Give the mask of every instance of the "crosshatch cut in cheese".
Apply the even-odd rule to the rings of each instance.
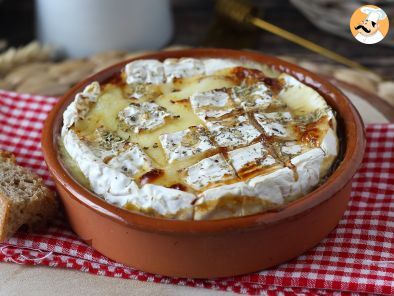
[[[215,149],[215,147],[211,141],[205,128],[201,125],[197,126],[193,126],[185,130],[168,134],[159,135],[160,140],[169,162],[170,163],[177,160],[180,160]]]
[[[186,219],[190,220],[217,219],[247,215],[270,210],[301,197],[311,191],[324,181],[338,153],[338,140],[334,113],[320,94],[288,74],[276,72],[268,66],[249,61],[212,58],[195,59],[186,57],[181,59],[153,60],[137,60],[127,64],[117,77],[104,84],[94,82],[79,93],[63,114],[64,122],[61,134],[60,148],[65,164],[72,175],[84,186],[108,202],[132,211],[147,215],[172,219]]]
[[[224,120],[207,122],[207,126],[209,131],[213,136],[217,144],[221,147],[237,147],[250,144],[254,140],[260,135],[260,132],[254,127],[246,116],[247,115],[238,115],[240,116],[228,118]]]
[[[231,151],[228,153],[230,161],[233,167],[239,175],[255,170],[261,169],[276,164],[275,158],[271,155],[269,153],[264,145],[260,142]]]

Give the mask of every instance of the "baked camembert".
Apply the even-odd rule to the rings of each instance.
[[[334,113],[318,92],[286,73],[276,73],[264,65],[249,61],[222,59],[204,59],[182,58],[163,60],[136,60],[126,65],[123,71],[104,84],[93,82],[77,95],[64,113],[60,145],[64,162],[71,173],[81,184],[108,202],[130,210],[158,217],[195,220],[214,219],[249,215],[279,208],[315,189],[329,173],[338,153],[338,141]]]

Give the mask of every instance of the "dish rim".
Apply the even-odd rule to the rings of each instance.
[[[81,81],[62,96],[50,112],[45,122],[42,134],[42,147],[45,161],[57,185],[61,185],[69,192],[73,199],[82,205],[91,208],[99,214],[125,226],[153,232],[200,234],[242,230],[268,227],[284,220],[292,219],[328,200],[332,196],[340,191],[350,180],[356,172],[362,161],[365,148],[365,135],[363,123],[359,114],[350,101],[341,91],[324,78],[295,65],[274,57],[255,52],[213,48],[203,48],[168,51],[164,51],[138,56],[111,66]],[[342,160],[325,182],[308,194],[272,212],[266,212],[240,217],[234,217],[217,220],[177,220],[150,216],[118,207],[104,200],[78,183],[71,175],[61,162],[58,146],[63,113],[66,108],[78,93],[88,84],[93,81],[106,82],[125,65],[132,61],[140,59],[154,59],[163,60],[167,58],[180,58],[182,57],[207,58],[226,58],[251,60],[267,65],[280,72],[286,72],[319,92],[340,117],[344,130],[345,149]]]

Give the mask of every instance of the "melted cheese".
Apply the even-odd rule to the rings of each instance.
[[[178,60],[169,59],[162,62],[155,60],[139,60],[129,63],[124,70],[125,85],[103,84],[93,83],[79,93],[63,114],[64,120],[62,131],[63,156],[73,175],[91,190],[109,202],[128,209],[151,215],[179,219],[219,219],[234,216],[242,216],[264,211],[280,206],[313,190],[328,172],[338,153],[338,143],[335,118],[331,109],[317,92],[287,74],[279,74],[277,84],[284,87],[278,91],[256,78],[246,81],[242,80],[242,73],[247,73],[240,66],[266,71],[266,66],[246,61],[183,58]],[[271,77],[276,73],[268,72]]]
[[[284,73],[282,73],[278,78],[284,86],[278,95],[279,99],[289,106],[297,115],[310,113],[317,110],[322,110],[328,107],[327,104],[321,95],[316,91],[310,87],[307,87],[302,83],[292,76]]]

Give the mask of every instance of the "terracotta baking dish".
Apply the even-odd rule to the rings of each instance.
[[[161,52],[144,56],[139,58],[158,59],[188,57],[211,57],[247,59],[267,64],[278,70],[294,75],[301,81],[319,91],[338,114],[342,149],[342,156],[337,168],[324,184],[311,193],[278,211],[237,218],[209,221],[179,221],[156,218],[134,213],[109,204],[78,184],[65,169],[60,159],[57,143],[62,122],[62,114],[77,92],[81,91],[85,85],[94,80],[104,82],[121,69],[127,62],[123,62],[108,68],[78,84],[63,97],[54,108],[45,123],[42,138],[42,143],[45,159],[54,180],[73,230],[85,241],[103,254],[114,260],[144,271],[171,276],[206,278],[231,276],[258,271],[279,264],[297,256],[316,245],[335,228],[346,209],[351,189],[351,180],[362,161],[365,145],[364,129],[360,116],[344,94],[323,78],[306,70],[278,59],[253,52],[218,49],[191,49],[188,50]]]

